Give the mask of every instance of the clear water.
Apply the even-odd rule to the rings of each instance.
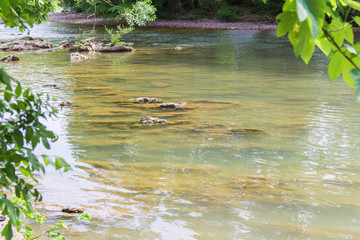
[[[360,108],[356,105],[353,90],[340,80],[330,83],[327,74],[327,60],[317,53],[308,66],[295,57],[286,39],[277,39],[275,32],[249,31],[224,31],[141,29],[124,36],[124,40],[135,42],[136,53],[94,54],[91,60],[76,64],[68,62],[68,53],[57,49],[52,52],[19,53],[21,61],[15,64],[0,64],[24,85],[40,92],[48,93],[55,98],[54,104],[67,100],[75,102],[73,107],[60,109],[59,118],[48,121],[48,126],[61,136],[49,152],[40,147],[36,153],[62,156],[75,167],[74,172],[62,173],[49,169],[40,186],[44,195],[44,202],[38,206],[48,217],[51,223],[61,218],[71,225],[75,217],[62,214],[61,207],[68,206],[84,208],[92,217],[92,223],[76,222],[65,233],[68,239],[287,239],[360,239],[360,151],[358,146],[360,138]],[[81,33],[78,26],[50,23],[31,30],[31,36],[44,38],[55,45],[65,39],[72,39]],[[164,102],[187,102],[185,108],[174,111],[163,111],[154,104],[145,105],[133,104],[126,100],[142,96],[162,98]],[[171,121],[168,125],[145,127],[137,123],[144,116],[156,116]],[[20,37],[14,29],[0,28],[0,41]],[[47,83],[57,83],[61,89],[41,88]],[[99,27],[97,35],[100,39],[106,38],[104,30]],[[175,46],[183,46],[183,51],[174,51]],[[0,53],[1,58],[8,53]]]

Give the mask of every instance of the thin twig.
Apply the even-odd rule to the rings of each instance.
[[[323,28],[324,29],[322,29],[326,37],[330,42],[331,43],[335,46],[338,51],[351,63],[356,69],[360,70],[359,68],[350,57],[346,55],[344,51],[342,51],[340,47],[335,41],[328,31]]]

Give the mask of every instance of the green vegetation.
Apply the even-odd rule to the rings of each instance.
[[[354,42],[354,29],[359,29],[360,25],[360,17],[357,16],[360,10],[360,2],[352,0],[342,0],[338,1],[330,0],[321,0],[317,1],[307,0],[286,0],[283,6],[283,12],[276,17],[280,22],[278,26],[277,34],[279,37],[287,35],[294,48],[295,55],[301,57],[307,64],[312,57],[316,46],[330,59],[328,67],[328,72],[331,80],[334,80],[341,75],[348,84],[356,89],[357,102],[360,103],[360,43]]]
[[[95,13],[104,18],[124,17],[132,22],[136,22],[130,19],[145,19],[142,21],[150,21],[154,20],[155,8],[157,17],[163,19],[186,19],[193,20],[200,17],[204,17],[217,18],[226,21],[239,21],[241,18],[241,9],[246,8],[250,8],[253,13],[275,16],[280,13],[283,0],[272,0],[265,4],[260,0],[175,0],[146,0],[142,1],[130,0],[61,0],[62,6],[73,10],[71,11]],[[128,17],[128,12],[133,9],[132,17]]]
[[[107,31],[110,36],[110,46],[123,45],[123,44],[120,40],[122,36],[128,33],[134,29],[133,27],[125,27],[121,25],[118,25],[117,28],[117,30],[113,31],[113,29],[110,29],[105,26],[106,31]]]
[[[123,17],[127,22],[131,26],[137,25],[142,26],[146,24],[146,22],[152,21],[156,19],[155,11],[157,11],[152,4],[151,0],[143,0],[139,1],[131,0],[70,0],[61,0],[62,6],[69,8],[78,12],[94,13],[104,18],[119,18]]]
[[[25,225],[25,221],[32,220],[41,223],[44,221],[44,217],[34,211],[33,202],[42,201],[42,196],[34,185],[37,181],[35,177],[41,173],[45,174],[45,165],[51,165],[57,170],[63,169],[64,172],[71,170],[71,166],[63,159],[59,157],[50,158],[49,156],[43,155],[40,157],[34,154],[34,150],[41,142],[45,148],[50,149],[50,142],[56,141],[57,137],[53,132],[48,130],[42,121],[52,117],[56,117],[57,110],[49,104],[49,96],[46,98],[40,94],[34,94],[28,89],[22,89],[20,83],[6,73],[4,69],[0,69],[0,116],[0,184],[1,188],[0,199],[0,205],[1,215],[8,216],[9,220],[1,234],[8,240],[12,239],[13,233],[12,226],[16,227],[18,231],[24,232],[26,238],[30,239],[33,232],[31,227]],[[48,13],[55,9],[55,3],[50,0],[39,1],[35,0],[18,1],[14,0],[0,0],[0,16],[7,26],[13,27],[18,26],[20,30],[24,30],[48,18]],[[55,230],[65,227],[61,221],[55,225],[50,227],[46,234],[51,239],[63,239],[63,236]],[[87,220],[89,216],[84,216]]]
[[[241,19],[240,14],[240,9],[236,7],[232,7],[227,5],[223,5],[217,12],[216,17],[221,20],[229,22],[233,22],[238,21]]]

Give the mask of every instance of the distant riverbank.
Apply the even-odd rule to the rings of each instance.
[[[220,29],[243,30],[277,30],[277,23],[259,22],[247,22],[243,21],[239,22],[222,22],[218,20],[211,19],[189,20],[166,20],[160,19],[153,22],[147,24],[147,27],[158,27],[181,28],[190,28],[213,29]],[[62,13],[50,14],[50,22],[65,23],[77,24],[94,25],[117,25],[122,23],[113,19],[103,19],[95,17],[90,14]]]

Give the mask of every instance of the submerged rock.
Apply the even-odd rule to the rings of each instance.
[[[42,87],[47,88],[52,88],[59,89],[58,85],[56,84],[46,84],[42,85]]]
[[[170,122],[164,119],[160,119],[156,117],[152,117],[148,116],[143,118],[140,120],[140,123],[148,125],[155,124],[161,124],[168,123]]]
[[[20,58],[14,55],[9,55],[5,57],[0,60],[0,61],[4,62],[8,62],[19,61],[20,59]]]
[[[141,104],[155,103],[156,102],[162,101],[162,99],[158,98],[153,98],[143,97],[139,97],[135,99],[128,99],[131,101]]]
[[[254,128],[238,128],[236,129],[231,129],[230,132],[231,134],[236,135],[253,134],[262,134],[266,132],[262,129]]]
[[[0,46],[0,50],[3,51],[24,51],[31,50],[48,49],[52,48],[52,45],[48,43],[41,39],[37,39],[30,37],[26,36],[28,37],[21,38],[21,39],[8,42],[4,43],[6,44],[2,46]]]
[[[103,44],[105,45],[98,45],[98,46],[95,50],[95,51],[104,52],[120,52],[133,51],[133,48],[125,46],[111,46],[107,45]]]
[[[174,110],[180,108],[181,108],[186,105],[186,102],[182,102],[176,103],[168,102],[170,103],[164,103],[159,105],[159,107],[164,109],[165,110]]]
[[[83,210],[72,207],[65,207],[67,208],[63,208],[62,211],[62,212],[69,213],[81,213],[85,212]]]
[[[59,105],[61,108],[64,107],[70,107],[74,104],[73,103],[69,101],[67,101],[59,103]]]
[[[72,62],[79,62],[89,59],[89,57],[81,54],[78,52],[74,52],[76,53],[71,53],[69,56],[69,60]]]

